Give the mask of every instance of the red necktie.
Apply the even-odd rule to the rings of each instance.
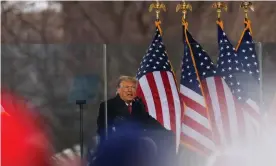
[[[131,115],[132,112],[132,105],[130,103],[128,106],[128,110]]]

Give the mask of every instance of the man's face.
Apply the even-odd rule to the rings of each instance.
[[[120,83],[120,87],[117,90],[118,93],[122,100],[126,101],[124,102],[132,101],[136,96],[136,84],[134,82],[130,81],[123,81]]]

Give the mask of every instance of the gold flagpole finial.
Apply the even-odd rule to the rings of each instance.
[[[187,10],[188,11],[192,11],[192,5],[189,3],[184,2],[186,1],[182,1],[181,3],[176,6],[176,12],[179,12],[177,11],[182,10],[183,15],[182,18],[182,23],[185,23],[186,21]]]
[[[249,9],[252,11],[254,11],[254,7],[252,2],[245,1],[241,3],[240,7],[244,9],[245,17],[245,19],[248,19],[248,15]]]
[[[149,7],[149,12],[150,12],[154,9],[156,9],[155,13],[156,11],[156,20],[159,20],[160,16],[159,18],[160,14],[160,12],[162,9],[165,13],[166,11],[166,9],[165,4],[161,3],[157,0],[156,3],[152,3]]]
[[[220,20],[221,16],[222,9],[225,9],[223,10],[227,11],[227,6],[225,2],[215,2],[212,6],[212,7],[217,9],[218,20]]]

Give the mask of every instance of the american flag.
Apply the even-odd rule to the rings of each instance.
[[[225,94],[225,105],[228,111],[226,112],[228,117],[228,121],[225,121],[223,125],[227,143],[234,143],[234,141],[239,141],[245,138],[249,138],[256,135],[252,135],[252,131],[258,130],[259,124],[257,119],[260,119],[259,108],[255,101],[250,96],[250,91],[256,91],[256,87],[253,89],[246,89],[250,86],[252,78],[251,75],[253,71],[251,72],[246,69],[244,65],[251,64],[248,62],[243,61],[246,60],[248,55],[243,54],[245,49],[246,50],[250,51],[250,45],[244,45],[244,43],[241,43],[241,49],[238,55],[221,26],[222,22],[218,23],[218,42],[220,51],[219,52],[219,56],[217,64],[217,75],[221,76],[229,87],[228,98]],[[249,56],[256,56],[253,52]],[[221,104],[224,99],[220,99]],[[251,62],[253,66],[255,62]]]
[[[215,71],[215,67],[209,56],[207,54],[202,48],[193,38],[187,29],[187,25],[184,25],[184,54],[182,62],[182,67],[180,87],[180,91],[181,99],[185,105],[185,110],[184,115],[182,121],[182,127],[181,140],[186,144],[198,151],[203,153],[209,155],[213,152],[215,148],[212,135],[212,131],[207,107],[201,85],[201,81],[207,77],[212,76]]]
[[[210,58],[207,54],[197,42],[193,40],[189,33],[186,33],[187,37],[185,38],[189,39],[190,46],[193,53],[194,61],[195,59],[198,75],[200,78],[202,90],[201,91],[205,100],[205,104],[209,113],[211,122],[213,137],[213,141],[217,148],[227,145],[233,140],[239,137],[239,127],[242,123],[241,116],[239,116],[240,109],[236,103],[230,89],[224,80],[220,74],[219,76],[217,69],[212,62]],[[185,81],[182,82],[185,83]]]
[[[257,54],[255,48],[255,44],[252,37],[251,32],[251,24],[250,20],[245,20],[245,28],[241,37],[241,39],[236,49],[238,54],[237,60],[240,60],[244,70],[241,78],[241,84],[243,87],[244,92],[243,94],[245,99],[244,100],[246,104],[245,105],[245,109],[248,113],[247,112],[247,117],[249,117],[251,122],[255,123],[255,128],[258,128],[260,124],[262,124],[260,108],[260,104],[262,103],[260,96],[261,95],[260,80],[260,73],[259,62]]]
[[[245,28],[242,34],[241,39],[238,45],[236,51],[237,49],[238,54],[245,71],[252,75],[255,80],[254,82],[259,83],[260,79],[259,62],[258,57],[256,53],[255,46],[255,44],[252,38],[250,30],[252,28],[248,19],[246,22],[245,20]]]
[[[162,39],[160,25],[157,25],[155,35],[151,44],[143,58],[139,68],[136,76],[139,82],[137,90],[137,95],[142,98],[150,115],[154,118],[158,120],[166,129],[174,131],[176,134],[176,142],[178,147],[180,141],[181,119],[181,113],[183,109],[180,102],[179,93],[177,88],[174,74],[164,45]]]

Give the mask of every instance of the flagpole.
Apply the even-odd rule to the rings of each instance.
[[[186,33],[188,26],[187,15],[188,11],[192,11],[192,5],[190,3],[186,3],[185,0],[184,0],[176,6],[176,12],[182,11],[182,19],[181,17],[183,28],[184,34],[182,34],[186,37],[187,37]],[[182,39],[185,40],[186,40],[191,53],[191,57],[197,78],[198,78],[197,80],[199,81],[200,87],[204,100],[205,104],[206,104],[205,96],[203,92],[204,92],[202,88],[200,79],[196,64],[193,53],[191,49],[191,44],[195,44],[194,43],[190,43],[188,39],[186,38]],[[184,143],[183,144],[189,149],[198,153],[202,154],[203,152],[199,150],[193,146],[189,144],[184,141],[183,141]],[[186,108],[186,106],[184,102],[184,111]],[[210,120],[209,116],[208,119]],[[184,117],[184,114],[183,115]]]
[[[221,14],[223,10],[226,11],[227,11],[228,7],[227,9],[227,4],[224,2],[215,2],[214,4],[213,2],[212,8],[215,8],[217,13],[217,20],[216,22],[218,26],[220,26],[221,29],[223,29],[223,21],[221,19]],[[215,148],[219,151],[223,149],[223,146],[221,145],[219,146],[218,146]],[[215,133],[218,134],[220,133]],[[218,130],[217,132],[219,132]]]
[[[183,27],[186,22],[186,15],[188,10],[192,11],[192,7],[188,2],[187,5],[185,1],[181,1],[183,2],[179,4],[176,6],[176,12],[179,12],[177,11],[182,10],[183,15],[182,17],[182,21]],[[184,116],[184,112],[181,118],[181,121]],[[183,104],[184,109],[185,111],[185,104]],[[179,149],[180,148],[177,148],[177,154]],[[180,157],[181,154],[180,153],[178,157]],[[179,88],[179,93],[180,91],[180,86]],[[181,138],[180,139],[181,141]]]
[[[104,106],[105,110],[104,110],[105,112],[105,132],[106,136],[105,138],[107,141],[108,137],[108,122],[107,107],[107,51],[106,52],[107,48],[106,44],[103,44],[103,59],[104,63],[103,61],[104,65],[103,63],[104,77],[104,99],[106,102],[103,104],[105,104],[105,108]]]
[[[260,80],[259,79],[260,83],[259,90],[260,94],[260,110],[262,111],[263,109],[263,72],[262,74],[263,70],[262,69],[263,65],[262,58],[263,58],[262,51],[262,43],[260,42],[256,42],[258,43],[254,43],[256,44],[258,48],[257,50],[257,54],[259,58],[259,62],[260,76],[259,74]],[[249,30],[252,36],[251,28],[250,24],[251,23],[247,21],[249,21],[248,13],[250,10],[253,11],[255,10],[252,2],[245,1],[241,3],[240,7],[243,8],[245,16],[245,21],[248,22],[249,25],[246,25],[250,28]],[[262,113],[264,112],[260,112]]]
[[[155,9],[156,17],[155,25],[159,30],[162,37],[162,31],[160,25],[161,24],[160,17],[160,12],[162,11],[166,12],[166,8],[165,4],[161,3],[157,0],[156,3],[154,3],[150,4],[149,8],[149,12],[152,12],[153,9]],[[178,133],[176,130],[176,155],[178,152],[178,150],[180,142],[180,131]],[[173,70],[172,68],[173,77],[174,75],[174,79],[176,82],[175,78],[175,75]],[[182,129],[178,129],[180,130]]]
[[[263,70],[262,68],[263,66],[262,62],[263,64],[262,57],[263,59],[262,50],[262,43],[260,42],[257,43],[258,49],[259,64],[260,72],[260,76],[259,74],[260,80],[260,111],[263,111],[263,72],[262,74]],[[265,112],[260,112],[263,113]]]
[[[249,18],[248,17],[248,12],[250,8],[253,12],[254,10],[254,8],[252,3],[250,2],[245,1],[241,3],[240,7],[243,8],[245,16],[244,21],[245,25],[245,28],[249,28],[249,30],[251,34],[252,37],[252,32]],[[245,32],[245,29],[243,33],[244,34],[242,34],[240,39],[236,48],[236,50],[239,48],[240,44]]]
[[[165,4],[161,3],[157,0],[156,1],[156,3],[152,3],[149,7],[149,12],[152,12],[153,9],[155,9],[156,15],[156,19],[155,23],[159,30],[161,35],[163,34],[160,26],[161,23],[160,18],[160,12],[162,9],[165,13],[166,12],[166,8]],[[173,69],[172,68],[174,79],[175,77],[175,73]],[[170,65],[171,65],[171,64],[169,61]]]

